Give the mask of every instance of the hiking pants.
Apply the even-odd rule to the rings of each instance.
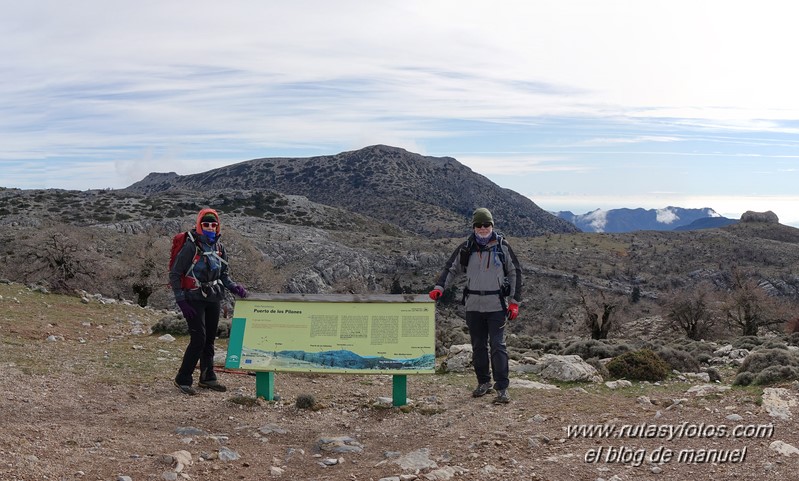
[[[493,371],[494,388],[498,390],[507,388],[509,384],[509,378],[508,355],[506,345],[504,341],[505,315],[504,311],[486,312],[466,311],[466,322],[469,329],[473,351],[473,364],[478,383],[482,384],[490,382]]]
[[[190,320],[186,319],[190,336],[190,341],[184,354],[182,362],[175,380],[181,385],[192,385],[192,376],[194,370],[199,360],[200,366],[200,381],[216,380],[216,376],[213,371],[214,343],[219,322],[221,306],[220,301],[193,300],[189,302],[198,314]]]

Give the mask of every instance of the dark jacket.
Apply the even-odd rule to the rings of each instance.
[[[193,300],[222,301],[225,295],[225,289],[230,290],[235,284],[229,275],[226,250],[219,242],[220,229],[217,227],[217,236],[214,243],[210,242],[207,236],[203,235],[199,220],[209,212],[214,214],[218,219],[216,212],[211,209],[203,209],[198,215],[197,226],[189,232],[197,242],[192,242],[188,239],[175,257],[175,261],[169,273],[169,282],[175,296],[176,301],[184,300],[195,301]],[[181,276],[185,276],[196,279],[195,288],[187,289],[181,287]],[[192,266],[196,256],[198,261]]]

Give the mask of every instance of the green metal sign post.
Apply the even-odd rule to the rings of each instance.
[[[275,372],[256,372],[256,397],[262,397],[268,401],[274,401],[274,394]]]
[[[397,407],[406,405],[407,399],[407,375],[393,375],[393,388],[392,392],[393,396],[393,406]]]

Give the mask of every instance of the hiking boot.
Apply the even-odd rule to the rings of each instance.
[[[474,397],[481,397],[488,393],[493,392],[492,383],[488,382],[486,383],[482,383],[478,385],[471,395]]]
[[[498,390],[497,396],[493,399],[493,403],[498,404],[506,404],[510,402],[510,398],[507,389],[500,389],[502,390]]]
[[[209,380],[205,381],[199,381],[198,384],[199,387],[209,389],[216,391],[223,392],[227,391],[227,387],[215,380]]]
[[[183,385],[179,384],[177,380],[173,380],[174,385],[183,393],[189,395],[197,395],[198,393],[196,389],[189,385]]]

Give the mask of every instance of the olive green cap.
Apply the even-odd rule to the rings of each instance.
[[[488,209],[484,208],[479,208],[474,211],[472,225],[476,224],[491,223],[493,226],[494,220],[493,222],[493,217],[491,213]]]

